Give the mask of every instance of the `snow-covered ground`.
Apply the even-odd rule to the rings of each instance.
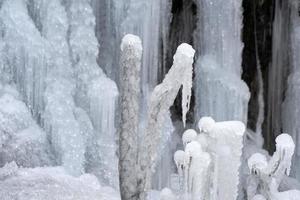
[[[78,177],[74,177],[70,175],[61,167],[47,167],[30,169],[32,168],[18,168],[15,163],[9,163],[0,170],[0,200],[14,200],[18,199],[23,200],[120,200],[118,193],[113,188],[101,186],[95,176],[90,174],[84,174]]]

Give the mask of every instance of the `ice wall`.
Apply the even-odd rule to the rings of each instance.
[[[25,103],[20,100],[20,94],[16,90],[14,86],[6,84],[2,85],[0,81],[0,167],[3,167],[7,163],[13,161],[20,166],[27,167],[34,167],[54,164],[53,157],[46,134],[36,123],[32,117],[30,112]]]
[[[292,171],[292,175],[296,177],[300,181],[300,139],[299,135],[300,127],[300,120],[299,122],[300,114],[299,106],[300,102],[300,59],[299,55],[300,47],[300,18],[298,12],[298,5],[291,5],[291,30],[291,54],[290,58],[291,72],[288,79],[288,86],[285,99],[282,105],[282,121],[283,131],[289,133],[293,138],[296,144],[296,148],[295,153],[293,160]]]
[[[196,98],[196,109],[195,116],[197,120],[202,116],[211,116],[218,121],[231,120],[239,120],[246,123],[247,119],[249,92],[248,88],[245,83],[241,80],[241,55],[243,47],[241,40],[242,17],[241,0],[230,0],[226,1],[216,0],[197,0],[198,14],[198,22],[194,40],[196,44],[199,53],[195,68],[196,78],[196,90],[195,94]]]
[[[26,104],[39,125],[47,132],[47,136],[51,142],[51,148],[55,154],[55,160],[58,165],[63,165],[68,172],[74,175],[79,175],[85,172],[91,172],[97,175],[102,182],[117,186],[117,160],[115,152],[115,127],[114,123],[115,107],[118,91],[114,82],[108,79],[96,62],[98,48],[94,30],[95,20],[89,1],[65,1],[55,0],[51,1],[37,0],[19,0],[13,1],[5,0],[1,8],[0,17],[2,34],[1,39],[1,82],[11,84],[15,83],[22,99]]]
[[[66,7],[68,19],[70,25],[69,30],[70,33],[69,38],[70,52],[72,64],[75,70],[76,86],[76,90],[75,97],[77,105],[84,109],[89,115],[95,131],[92,136],[94,143],[89,145],[94,145],[98,155],[92,155],[95,153],[89,152],[94,159],[90,158],[93,162],[97,163],[97,159],[101,159],[99,164],[91,164],[89,170],[98,174],[105,179],[108,183],[117,187],[117,162],[115,142],[115,126],[114,122],[115,118],[115,109],[118,91],[115,83],[106,76],[98,65],[96,61],[98,49],[97,42],[94,31],[95,27],[95,17],[88,1],[73,1],[67,1],[70,5]]]
[[[10,82],[14,81],[24,100],[35,118],[39,119],[42,113],[41,112],[44,108],[44,103],[42,94],[45,88],[45,80],[47,69],[49,65],[48,61],[50,56],[47,50],[49,48],[49,44],[43,40],[40,33],[29,16],[26,7],[25,1],[18,0],[16,1],[5,1],[2,5],[0,16],[1,18],[1,28],[4,34],[2,35],[3,47],[3,68],[2,72],[6,72],[7,76],[4,78],[6,82]]]

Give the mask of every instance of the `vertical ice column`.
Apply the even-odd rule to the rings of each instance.
[[[197,62],[195,67],[196,73],[196,120],[203,116],[211,116],[218,121],[227,120],[239,120],[247,123],[249,92],[247,85],[241,79],[241,56],[243,45],[241,41],[241,35],[242,19],[241,0],[198,0],[199,15],[197,31],[195,35],[195,39],[199,53]]]
[[[266,134],[265,142],[268,149],[275,150],[274,141],[276,136],[281,133],[282,112],[281,108],[283,99],[284,101],[285,91],[288,77],[289,61],[289,49],[290,49],[289,45],[290,31],[289,27],[290,21],[290,7],[288,1],[275,0],[275,9],[273,26],[272,41],[272,60],[270,69],[268,73],[268,86],[267,99],[265,125]]]
[[[4,1],[1,8],[1,18],[3,34],[2,39],[4,44],[3,55],[3,71],[10,75],[10,77],[6,77],[6,82],[15,82],[18,90],[21,94],[25,102],[30,109],[36,119],[40,119],[44,106],[43,101],[43,94],[45,87],[45,80],[47,69],[49,65],[49,54],[47,50],[49,46],[43,39],[40,33],[31,19],[28,14],[25,2],[24,0],[17,0],[15,1]]]
[[[84,172],[85,156],[85,151],[87,140],[86,135],[81,131],[81,127],[77,120],[75,113],[77,109],[73,98],[75,90],[75,81],[73,77],[73,70],[71,65],[67,40],[68,23],[67,18],[67,14],[64,8],[61,4],[59,0],[55,0],[46,2],[37,1],[35,2],[39,9],[35,12],[39,14],[42,26],[41,33],[49,44],[49,50],[51,57],[51,65],[48,70],[47,80],[47,84],[44,97],[45,101],[44,126],[50,136],[56,155],[58,159],[58,163],[63,165],[66,170],[73,175],[79,175]]]
[[[92,0],[91,5],[93,9],[96,21],[95,34],[98,40],[99,46],[98,59],[98,63],[107,75],[108,77],[117,82],[118,82],[119,73],[119,69],[118,67],[119,63],[118,61],[119,51],[120,42],[116,35],[118,35],[117,31],[119,27],[117,15],[119,14],[116,11],[120,10],[116,7],[123,4],[121,0],[116,2],[112,0]]]
[[[5,51],[6,67],[12,75],[12,81],[16,82],[19,91],[36,119],[47,130],[55,151],[58,164],[62,164],[70,173],[78,175],[82,172],[84,161],[84,139],[82,139],[79,130],[79,126],[73,115],[73,110],[75,106],[73,99],[74,83],[72,80],[72,71],[68,54],[68,46],[66,42],[67,24],[65,11],[58,0],[48,2],[42,1],[30,1],[18,0],[16,1],[6,1],[3,5],[1,12],[1,17],[6,33],[3,40],[6,46]]]
[[[291,7],[291,51],[291,58],[290,62],[291,66],[291,73],[288,79],[288,86],[285,99],[282,106],[282,119],[283,131],[289,133],[293,138],[296,144],[296,148],[294,158],[293,157],[292,174],[300,181],[300,138],[299,134],[300,128],[300,120],[299,122],[300,115],[300,111],[299,107],[300,101],[300,59],[299,55],[300,49],[300,18],[298,14],[298,7],[299,6],[295,5]]]
[[[95,149],[92,150],[94,153],[93,157],[101,159],[99,166],[94,166],[98,172],[95,172],[107,183],[116,187],[118,187],[117,161],[115,145],[115,109],[118,91],[115,83],[106,76],[96,62],[97,53],[98,51],[97,40],[95,36],[95,18],[92,9],[88,0],[79,1],[75,0],[66,2],[66,7],[70,26],[69,29],[69,43],[72,60],[72,64],[75,69],[76,85],[76,103],[87,112],[90,117],[95,130],[94,141],[96,141]]]

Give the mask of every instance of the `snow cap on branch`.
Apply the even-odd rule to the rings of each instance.
[[[203,117],[200,119],[198,123],[198,127],[201,133],[202,132],[207,133],[211,131],[213,128],[216,122],[210,117],[204,116],[206,117]]]
[[[128,34],[123,37],[121,45],[121,51],[123,51],[127,48],[132,50],[131,54],[132,53],[133,53],[135,57],[141,57],[142,51],[142,44],[141,40],[138,36],[130,34]]]
[[[179,167],[180,166],[184,164],[185,152],[181,150],[177,150],[174,154],[174,161],[177,167],[178,169]]]
[[[183,145],[186,146],[186,144],[187,144],[191,142],[196,140],[197,138],[197,133],[196,131],[192,129],[189,129],[185,131],[182,136]]]
[[[197,142],[197,141],[193,141],[189,143],[188,143],[185,149],[186,156],[189,157],[193,157],[198,155],[201,154],[202,150],[202,148],[200,144],[200,143]]]
[[[294,152],[295,148],[295,144],[292,138],[289,134],[283,133],[276,137],[276,150],[279,153],[281,161],[285,163],[284,164],[286,167],[286,175],[288,175],[290,174],[291,162]]]
[[[250,170],[251,171],[256,169],[261,170],[266,168],[268,164],[266,156],[260,153],[256,153],[252,155],[248,160],[248,166]]]

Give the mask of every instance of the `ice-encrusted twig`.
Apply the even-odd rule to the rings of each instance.
[[[121,100],[121,120],[120,135],[119,150],[120,154],[119,161],[120,190],[122,199],[137,199],[137,187],[138,183],[137,171],[138,147],[139,107],[140,85],[140,79],[139,77],[141,65],[142,50],[142,46],[140,38],[134,35],[129,34],[123,37],[121,48],[121,78],[120,82]]]
[[[176,52],[174,56],[174,61],[173,65],[164,79],[162,83],[156,86],[151,96],[148,115],[148,122],[145,137],[143,143],[145,148],[143,150],[142,154],[139,159],[141,167],[141,185],[140,183],[141,191],[141,199],[145,199],[145,192],[150,188],[151,180],[151,176],[153,169],[153,165],[156,159],[157,155],[156,148],[157,144],[159,144],[161,136],[159,133],[165,121],[164,117],[169,110],[173,103],[182,85],[183,91],[182,102],[183,108],[182,117],[184,125],[185,125],[186,114],[189,108],[190,99],[191,95],[192,79],[192,74],[193,70],[192,66],[194,59],[195,50],[189,45],[184,43],[178,47]]]

